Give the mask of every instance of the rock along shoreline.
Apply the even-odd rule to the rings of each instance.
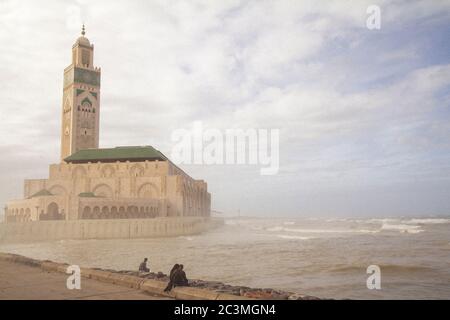
[[[161,272],[154,272],[144,273],[135,271],[103,269],[99,268],[88,268],[80,267],[81,271],[81,277],[88,278],[121,286],[137,289],[148,293],[161,295],[181,300],[251,300],[255,299],[262,300],[320,300],[320,298],[302,294],[268,288],[253,288],[242,286],[236,286],[230,285],[217,281],[209,281],[190,279],[188,287],[177,287],[173,289],[168,293],[163,291],[169,280],[168,276]],[[38,260],[15,254],[5,253],[0,253],[0,260],[3,260],[40,268],[48,272],[57,272],[66,273],[68,264],[55,262],[47,260]]]

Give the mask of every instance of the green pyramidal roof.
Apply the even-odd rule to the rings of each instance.
[[[168,160],[163,154],[151,146],[131,146],[127,147],[121,147],[98,149],[87,149],[81,150],[64,159],[65,162],[72,163],[102,162],[130,161],[134,162],[139,161],[153,161],[158,160],[163,161]]]
[[[78,195],[80,197],[96,197],[94,193],[92,192],[83,192]]]
[[[39,191],[30,196],[29,198],[31,198],[43,196],[52,196],[53,194],[47,190],[45,189],[43,189]]]

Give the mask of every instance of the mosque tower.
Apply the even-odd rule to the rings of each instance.
[[[83,24],[81,35],[72,47],[72,63],[64,71],[63,99],[62,104],[61,154],[61,161],[67,157],[82,149],[99,148],[99,128],[100,106],[100,90],[101,68],[94,67],[93,60],[94,47],[85,36],[85,28]]]

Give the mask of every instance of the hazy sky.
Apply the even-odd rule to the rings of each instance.
[[[59,162],[61,104],[63,69],[70,64],[72,45],[79,35],[81,22],[86,22],[86,35],[95,46],[94,64],[102,68],[100,145],[104,147],[127,145],[152,145],[166,154],[171,154],[171,133],[178,128],[189,128],[194,120],[212,128],[280,128],[280,170],[276,176],[260,176],[259,166],[182,166],[193,177],[205,179],[212,194],[212,209],[245,214],[322,216],[450,214],[450,1],[364,1],[166,1],[42,1],[0,0],[0,205],[9,199],[22,197],[23,178],[45,178],[48,173],[48,164]],[[366,29],[367,7],[377,3],[381,8],[381,30]]]

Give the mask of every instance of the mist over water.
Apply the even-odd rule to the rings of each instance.
[[[450,219],[437,218],[415,219],[294,219],[228,218],[223,227],[200,235],[172,238],[121,240],[75,240],[22,244],[0,244],[0,251],[16,253],[39,259],[46,259],[89,267],[97,267],[119,270],[136,270],[142,259],[148,257],[152,271],[168,272],[174,263],[184,263],[188,278],[219,281],[231,284],[254,287],[282,289],[327,298],[380,299],[450,299]],[[367,277],[366,270],[369,265],[378,265],[381,269],[381,290],[369,290],[366,286]]]

